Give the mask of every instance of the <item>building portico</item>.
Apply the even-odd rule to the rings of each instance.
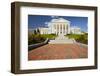
[[[56,35],[62,35],[60,34],[64,35],[68,34],[68,26],[63,24],[56,24],[55,27],[55,31]]]
[[[70,22],[61,18],[58,20],[52,20],[50,24],[51,24],[52,33],[55,33],[57,35],[65,35],[70,33]]]

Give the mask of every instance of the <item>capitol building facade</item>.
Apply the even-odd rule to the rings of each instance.
[[[58,19],[53,19],[48,23],[48,27],[40,27],[36,28],[40,31],[40,34],[52,34],[61,35],[74,34],[82,34],[81,29],[78,27],[73,26],[75,27],[71,27],[71,22],[63,18],[56,18]]]

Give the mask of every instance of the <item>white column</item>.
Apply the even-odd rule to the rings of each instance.
[[[60,29],[60,35],[61,33],[61,25],[59,23]]]
[[[56,36],[57,34],[57,23],[56,25]]]
[[[64,25],[62,23],[62,33],[64,36],[64,31],[63,27]]]
[[[57,24],[57,36],[58,34],[58,30],[59,32],[58,26]]]
[[[69,29],[67,28],[69,28],[67,24],[66,29],[68,35]]]
[[[65,34],[67,34],[67,25],[65,25]]]
[[[66,28],[65,30],[66,25],[64,23],[64,33],[66,36]]]
[[[60,25],[58,23],[59,29],[59,35],[60,33]]]
[[[61,26],[61,35],[63,32],[62,27],[62,23]]]
[[[70,34],[70,25],[68,23],[68,34]]]
[[[54,25],[55,29],[55,35],[56,33],[56,24]]]
[[[62,33],[62,24],[60,25],[61,27],[61,35]]]
[[[53,33],[53,23],[50,24],[51,29],[51,33]]]
[[[52,24],[51,26],[51,34],[52,32]]]

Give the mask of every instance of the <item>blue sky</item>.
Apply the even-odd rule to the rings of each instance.
[[[51,19],[58,18],[63,18],[70,21],[71,23],[70,27],[71,25],[71,27],[75,26],[81,28],[81,30],[87,32],[88,26],[87,28],[88,24],[87,26],[88,22],[88,17],[82,17],[68,16],[57,16],[43,15],[28,15],[28,27],[29,29],[33,29],[39,27],[47,27],[47,23],[51,21]]]

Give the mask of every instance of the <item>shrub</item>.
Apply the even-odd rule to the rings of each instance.
[[[86,36],[84,35],[79,36],[76,40],[76,41],[81,43],[88,44],[88,40]]]
[[[81,43],[88,44],[88,34],[86,33],[82,34],[71,34],[65,35],[70,38],[74,38],[76,41]]]
[[[28,45],[33,44],[40,43],[46,40],[47,38],[52,39],[56,37],[56,35],[54,34],[42,34],[44,35],[38,34],[29,34],[28,37]]]
[[[53,39],[57,36],[54,34],[42,34],[44,35],[40,35],[45,38]]]
[[[28,45],[37,43],[41,43],[41,42],[45,41],[45,38],[43,37],[39,34],[32,34],[28,36]]]

